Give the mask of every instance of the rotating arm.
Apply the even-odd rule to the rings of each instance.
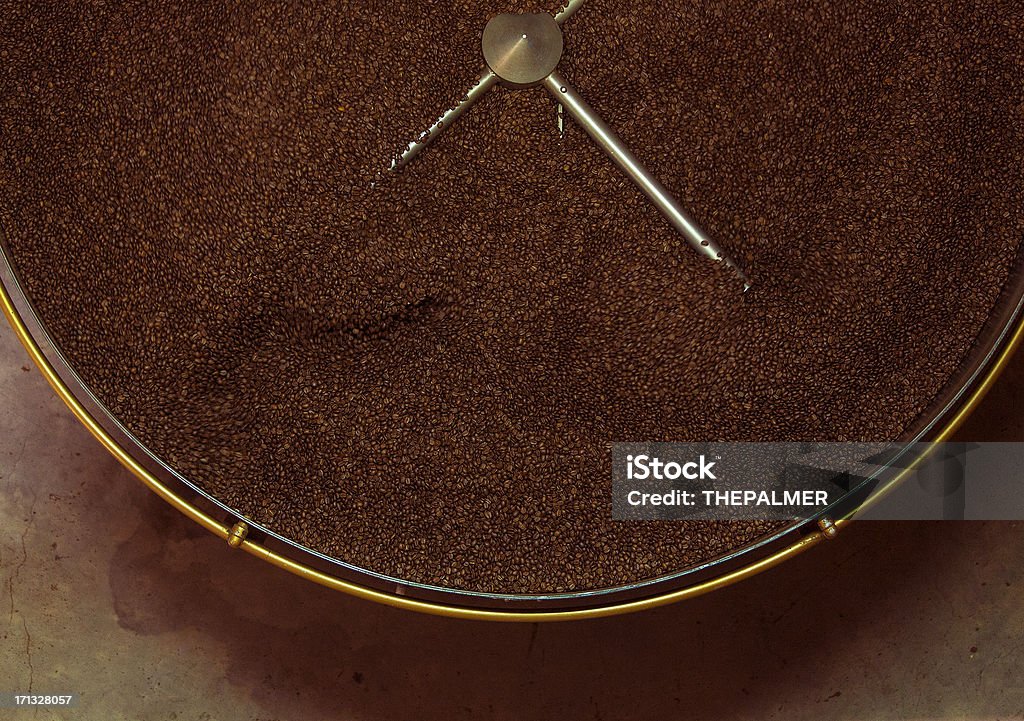
[[[614,162],[640,189],[671,224],[697,252],[734,270],[744,283],[744,291],[750,288],[751,282],[737,265],[725,254],[714,240],[707,236],[664,186],[652,176],[615,133],[556,69],[544,81],[544,86]]]
[[[485,69],[476,82],[466,93],[463,98],[458,104],[444,112],[434,123],[415,140],[409,143],[405,150],[393,159],[389,171],[395,171],[412,161],[420,152],[467,110],[484,96],[498,81],[497,77],[490,69]]]
[[[495,73],[485,66],[476,82],[465,94],[459,103],[446,111],[425,131],[417,139],[410,142],[404,150],[392,159],[389,171],[396,171],[409,163],[426,147],[457,120],[463,113],[479,101],[499,81]],[[583,5],[586,0],[568,0],[554,16],[555,22],[560,25],[572,17]]]
[[[560,25],[562,24],[572,17],[583,5],[586,0],[569,0],[555,13],[554,17],[555,21]]]

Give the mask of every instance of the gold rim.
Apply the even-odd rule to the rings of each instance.
[[[764,558],[718,577],[687,587],[647,598],[596,607],[540,612],[487,610],[462,607],[408,598],[370,589],[330,575],[279,554],[254,541],[233,539],[232,546],[241,548],[261,559],[303,578],[350,595],[399,608],[449,617],[497,621],[522,621],[533,622],[595,618],[628,613],[658,607],[725,587],[769,569],[826,539],[825,532],[816,531]],[[100,441],[115,458],[155,493],[190,519],[226,541],[232,540],[232,529],[182,498],[141,465],[110,436],[76,398],[54,369],[20,317],[5,286],[0,282],[0,304],[16,335],[48,382],[83,425]],[[978,386],[936,436],[935,443],[947,440],[961,425],[991,388],[1024,337],[1024,317],[1018,319],[1009,340]],[[912,469],[904,470],[887,484],[887,488],[894,486]],[[837,528],[845,527],[850,521],[848,517],[835,522]]]

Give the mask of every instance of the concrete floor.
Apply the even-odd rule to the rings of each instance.
[[[670,607],[626,617],[552,625],[507,625],[449,620],[389,609],[322,589],[227,548],[159,501],[115,462],[63,408],[3,323],[0,345],[0,691],[80,692],[79,707],[61,712],[0,709],[0,718],[235,720],[390,719],[893,719],[1024,718],[1024,523],[860,523],[825,546],[737,586]],[[1024,440],[1024,360],[1022,355],[963,433],[972,439]]]

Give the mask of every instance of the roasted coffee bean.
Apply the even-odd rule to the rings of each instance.
[[[544,91],[495,89],[400,174],[379,176],[400,149],[461,97],[481,68],[481,28],[495,12],[553,10],[554,3],[503,0],[357,1],[317,3],[2,2],[0,25],[0,224],[25,287],[59,346],[101,401],[164,461],[243,514],[309,547],[379,573],[422,583],[493,592],[545,592],[600,588],[674,572],[750,544],[777,524],[612,523],[609,442],[621,440],[892,440],[924,424],[923,413],[962,368],[1013,269],[1024,227],[1024,19],[1018,2],[923,3],[727,0],[628,3],[590,0],[566,26],[562,72],[757,283],[744,297],[726,272],[695,254],[571,119],[560,139],[554,103]]]

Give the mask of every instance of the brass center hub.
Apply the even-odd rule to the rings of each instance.
[[[505,85],[521,88],[538,85],[556,68],[563,50],[563,40],[560,27],[551,15],[542,14],[502,14],[491,19],[485,27],[482,38],[483,55],[488,66]]]

